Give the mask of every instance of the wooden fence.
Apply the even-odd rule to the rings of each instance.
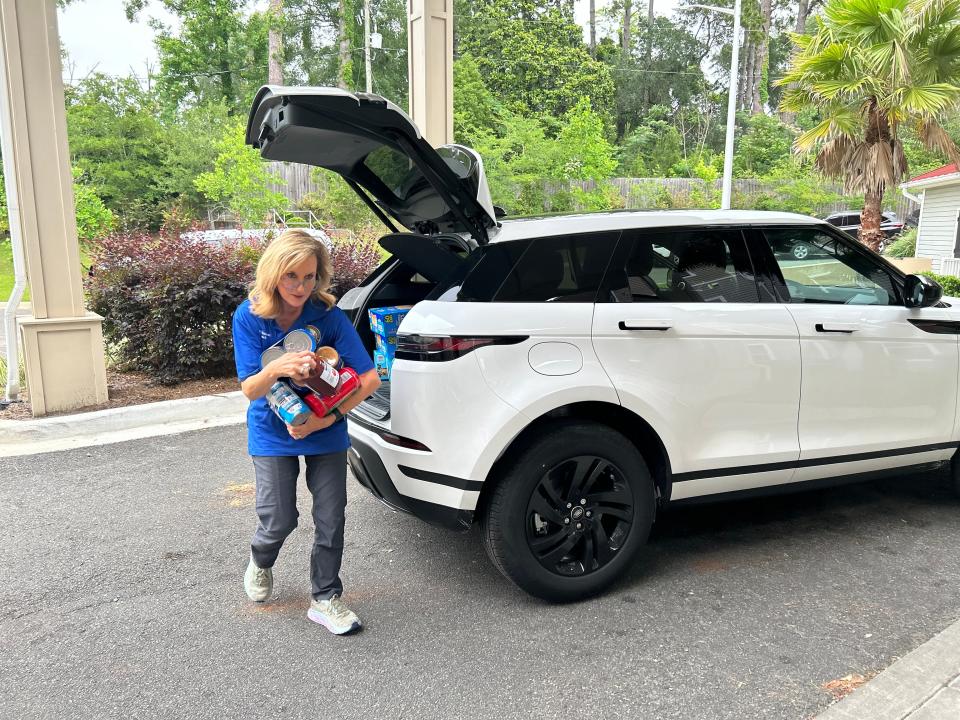
[[[657,197],[666,189],[674,203],[681,206],[690,206],[691,196],[703,198],[714,194],[718,199],[721,191],[721,180],[711,182],[688,178],[614,178],[607,182],[617,188],[624,201],[626,207],[640,209],[657,207]],[[295,205],[306,195],[319,189],[312,179],[310,166],[292,163],[270,162],[267,169],[282,179],[281,183],[270,186],[272,190],[284,193]],[[733,184],[734,198],[775,192],[777,183],[755,179],[734,179]],[[596,188],[595,181],[572,181],[568,183],[545,181],[545,198],[543,212],[551,212],[550,197],[553,193],[573,187],[579,187],[588,191]],[[894,205],[892,209],[902,221],[917,205],[899,193],[894,196]],[[818,206],[816,214],[821,217],[843,210],[860,210],[847,202],[843,200]],[[843,191],[839,186],[827,184],[825,189],[841,195]]]

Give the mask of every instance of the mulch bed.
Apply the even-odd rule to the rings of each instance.
[[[165,386],[154,383],[147,374],[136,372],[119,372],[109,369],[106,371],[109,401],[105,404],[87,407],[60,413],[49,413],[47,417],[119,407],[152,402],[228,392],[239,390],[239,383],[236,377],[216,378],[189,381],[172,386]],[[22,402],[13,403],[5,409],[0,409],[0,420],[24,420],[33,419],[29,398],[26,389],[22,387],[21,396]]]

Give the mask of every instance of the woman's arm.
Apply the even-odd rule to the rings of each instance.
[[[357,391],[339,406],[339,411],[345,415],[373,393],[381,384],[377,371],[373,369],[359,376],[361,384]],[[287,426],[289,434],[296,439],[302,439],[316,431],[325,429],[335,423],[335,415],[331,413],[321,417],[312,414],[304,424],[297,426]]]
[[[241,383],[241,390],[248,399],[252,401],[265,396],[274,383],[280,378],[289,377],[295,380],[302,380],[307,377],[317,364],[313,352],[305,351],[297,353],[287,353],[271,362],[259,372],[246,378]]]
[[[344,402],[339,408],[340,412],[345,415],[351,410],[373,394],[380,387],[381,382],[376,370],[374,369],[364,373],[359,376],[360,382],[360,388]]]

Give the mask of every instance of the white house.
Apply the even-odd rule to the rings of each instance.
[[[946,274],[960,274],[960,259],[953,263],[954,258],[960,258],[960,236],[958,232],[958,220],[960,216],[960,172],[955,164],[949,164],[914,177],[900,186],[903,194],[921,205],[918,227],[916,257],[931,258],[933,271]]]

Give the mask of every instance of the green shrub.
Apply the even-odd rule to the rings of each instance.
[[[922,272],[921,274],[932,279],[941,286],[945,295],[953,297],[960,297],[960,278],[955,277],[935,274],[931,272]]]
[[[890,257],[902,258],[909,257],[915,257],[916,253],[917,235],[917,228],[912,228],[909,230],[905,231],[892,243],[885,249],[884,254]]]

